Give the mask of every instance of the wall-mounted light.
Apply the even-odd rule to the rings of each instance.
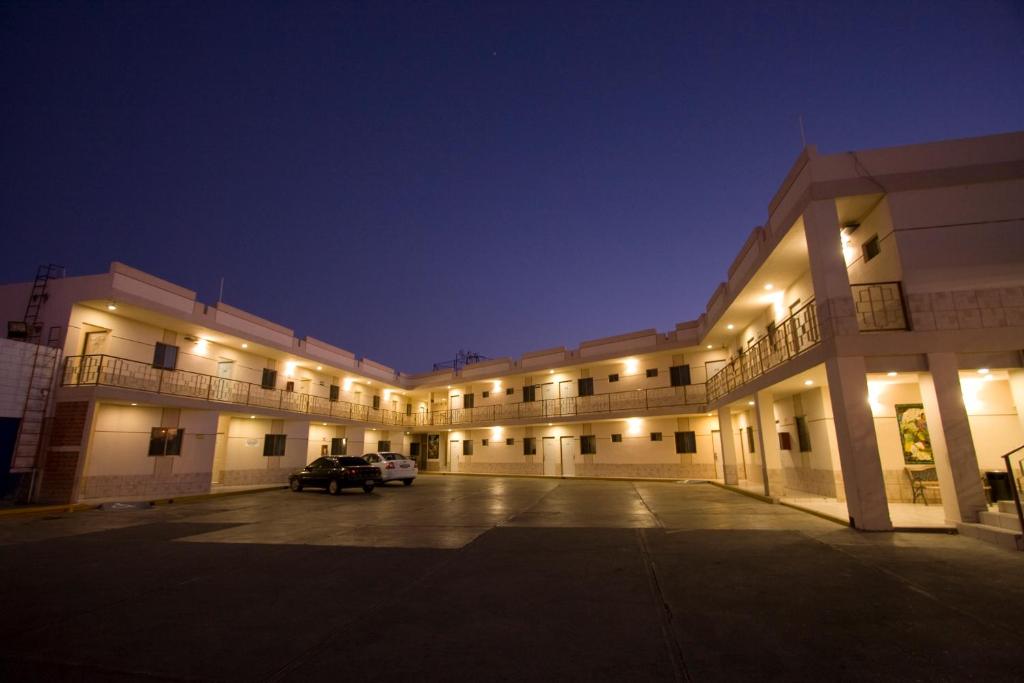
[[[713,345],[709,344],[707,346],[706,344],[706,349],[711,350],[713,347]]]
[[[107,304],[107,308],[109,311],[113,311],[117,310],[117,305],[113,302],[111,302]]]
[[[632,374],[638,372],[639,362],[636,358],[630,358],[625,360],[625,370],[627,374]]]
[[[242,343],[241,346],[242,349],[246,349],[248,348],[248,344],[246,343]]]
[[[889,371],[888,373],[887,371],[887,376],[891,377],[895,377],[899,374],[895,371]]]
[[[731,323],[726,325],[727,330],[733,330],[735,326]]]
[[[627,432],[632,435],[639,434],[642,428],[642,420],[639,418],[629,418],[626,420],[627,426]]]
[[[296,367],[297,365],[295,361],[286,361],[285,366],[285,375],[288,377],[293,377],[295,372]]]
[[[324,368],[320,365],[319,365],[316,367],[317,371],[322,371],[323,369]]]
[[[255,415],[251,415],[250,414],[249,419],[255,419],[256,416]]]
[[[751,400],[752,401],[748,401],[748,405],[750,406],[754,406],[755,405],[755,401]]]
[[[343,390],[348,391],[351,389],[352,383],[352,379],[350,378],[344,378],[342,386],[343,386]]]
[[[774,289],[774,285],[772,283],[768,283],[763,286],[766,291],[770,291]]]
[[[987,368],[981,368],[976,372],[981,375],[986,375],[990,373],[990,370]]]
[[[133,406],[137,406],[138,404],[134,402],[129,405]]]
[[[814,384],[813,380],[809,379],[808,379],[803,382],[805,386],[811,386]]]

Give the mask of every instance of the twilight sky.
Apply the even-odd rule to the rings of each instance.
[[[655,326],[662,332],[699,315],[751,228],[765,220],[768,202],[801,148],[797,116],[803,113],[808,141],[832,152],[1024,129],[1024,2],[1006,1],[904,2],[885,2],[285,3],[2,3],[0,18],[0,282],[30,280],[38,263],[59,262],[73,274],[101,272],[116,259],[198,291],[202,301],[214,302],[223,275],[226,302],[405,371],[421,371],[467,347],[494,358]]]

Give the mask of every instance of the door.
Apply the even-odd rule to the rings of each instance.
[[[555,437],[543,437],[542,441],[543,455],[543,474],[546,476],[558,476],[560,473],[560,447]]]
[[[558,393],[559,397],[557,414],[562,415],[572,415],[576,414],[575,405],[575,398],[577,395],[577,382],[574,380],[560,381],[558,385]]]
[[[86,332],[83,348],[83,355],[96,355],[104,353],[105,344],[109,333],[107,330]]]
[[[218,377],[222,379],[231,379],[233,376],[234,364],[233,360],[222,358],[218,360],[217,373]]]
[[[575,438],[570,436],[563,436],[560,440],[561,464],[563,476],[575,476],[575,460],[577,449],[577,442]]]
[[[558,415],[557,408],[557,388],[553,382],[549,382],[541,385],[541,397],[543,404],[545,416],[549,416]]]
[[[724,465],[722,457],[723,449],[722,450],[721,434],[719,430],[712,430],[712,438],[714,459],[716,478],[724,480]]]
[[[462,456],[462,442],[452,440],[449,444],[449,472],[458,472]]]

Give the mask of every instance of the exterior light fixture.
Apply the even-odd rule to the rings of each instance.
[[[549,374],[554,374],[554,370],[552,369],[553,370],[549,370]]]
[[[137,406],[138,404],[134,402],[129,405],[133,406]]]
[[[772,283],[768,283],[764,285],[764,289],[768,291],[769,291],[774,289],[774,285]]]
[[[713,345],[709,344],[707,346],[706,344],[706,349],[711,350],[713,347]]]
[[[242,343],[241,346],[242,349],[246,349],[248,348],[248,344],[246,343]]]
[[[255,419],[256,416],[255,415],[251,415],[250,414],[249,419]]]
[[[980,368],[977,372],[979,373],[977,374],[985,375],[989,374],[990,370],[987,368]]]
[[[755,405],[755,401],[751,401],[753,400],[747,402],[749,406],[753,406]]]
[[[322,422],[322,426],[326,426],[327,424],[326,422]]]
[[[547,426],[553,426],[553,423],[547,423]]]
[[[320,365],[318,365],[316,369],[319,371],[322,371],[323,367]]]
[[[117,306],[115,303],[111,302],[107,304],[107,308],[109,311],[113,311],[117,310]]]
[[[892,377],[894,377],[898,375],[899,374],[895,371],[889,371],[887,374],[887,376]]]
[[[733,330],[735,326],[731,323],[726,326],[728,330]]]
[[[804,381],[804,385],[809,386],[813,385],[814,384],[813,380],[809,379]]]

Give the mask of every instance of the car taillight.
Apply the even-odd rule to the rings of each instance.
[[[393,462],[388,462],[386,465],[386,469],[395,469],[395,466]]]

